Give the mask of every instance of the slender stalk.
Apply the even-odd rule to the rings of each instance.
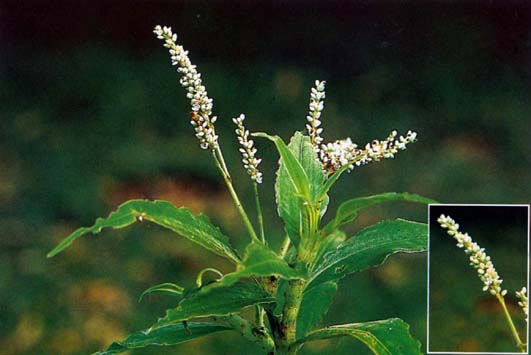
[[[497,298],[504,312],[504,314],[510,329],[513,337],[520,352],[524,353],[526,352],[525,347],[525,345],[521,340],[514,324],[511,316],[506,306],[506,304],[503,296],[499,294],[496,294],[496,298]]]
[[[257,209],[258,221],[260,231],[260,235],[261,239],[264,244],[266,243],[264,229],[263,216],[261,206],[258,189],[258,184],[255,182],[253,182],[254,191],[255,195],[256,209]]]
[[[259,241],[253,226],[249,219],[247,214],[244,209],[234,188],[232,184],[232,180],[229,173],[222,154],[219,148],[213,151],[213,156],[217,167],[220,171],[224,179],[226,185],[237,208],[251,237],[252,241]]]

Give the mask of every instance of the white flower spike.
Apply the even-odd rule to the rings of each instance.
[[[521,290],[516,292],[516,296],[521,300],[518,303],[525,315],[525,319],[527,323],[528,321],[528,302],[527,291],[526,287],[522,287],[522,289]]]
[[[311,90],[310,97],[309,112],[306,117],[308,122],[306,126],[311,143],[319,156],[320,146],[323,140],[323,139],[320,135],[324,129],[320,127],[321,123],[319,119],[324,108],[325,90],[326,81],[321,81],[315,80],[315,86]]]
[[[196,66],[192,64],[188,56],[188,52],[181,46],[176,44],[177,35],[172,33],[171,27],[157,25],[153,31],[157,36],[157,38],[165,40],[164,46],[169,49],[172,65],[177,66],[177,72],[181,74],[180,83],[187,91],[187,96],[191,101],[191,123],[195,130],[197,139],[199,139],[201,148],[215,150],[218,146],[218,137],[215,132],[214,126],[217,116],[212,116],[213,100],[209,98],[205,87],[202,83],[201,74],[197,71]]]
[[[320,159],[323,165],[324,170],[329,174],[331,174],[347,165],[348,167],[348,172],[352,171],[355,166],[360,166],[375,161],[379,161],[385,158],[393,158],[396,153],[400,150],[405,150],[408,144],[416,141],[417,132],[408,131],[405,137],[401,136],[397,138],[398,134],[397,131],[392,131],[388,137],[384,140],[374,140],[370,143],[366,144],[364,149],[358,148],[357,144],[353,143],[350,138],[345,139],[321,145],[320,154]]]
[[[443,229],[447,229],[447,233],[455,239],[459,248],[464,248],[465,253],[469,255],[470,265],[476,269],[478,276],[483,283],[484,284],[483,291],[489,291],[489,294],[505,296],[508,290],[502,290],[501,285],[503,281],[499,276],[489,256],[485,253],[485,249],[480,247],[467,233],[462,234],[459,230],[459,225],[449,216],[442,215],[437,220]]]
[[[237,125],[237,129],[235,131],[238,137],[238,141],[241,146],[239,150],[242,154],[242,160],[244,167],[252,180],[259,184],[263,183],[262,182],[262,173],[258,170],[258,166],[262,160],[255,157],[257,150],[255,149],[253,140],[249,139],[249,131],[244,127],[243,122],[245,119],[245,115],[241,113],[239,117],[233,118],[233,122]]]

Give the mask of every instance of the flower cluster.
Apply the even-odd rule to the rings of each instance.
[[[398,134],[397,131],[392,131],[388,137],[384,140],[375,140],[365,145],[364,149],[359,148],[349,138],[322,145],[320,152],[320,159],[323,165],[324,170],[330,174],[340,169],[345,166],[348,166],[348,172],[352,171],[355,167],[386,158],[393,158],[398,151],[406,149],[407,144],[414,142],[416,139],[416,132],[408,131],[405,137],[400,135],[397,139]]]
[[[321,81],[315,80],[315,86],[311,90],[310,97],[309,112],[306,118],[308,122],[306,126],[311,142],[318,156],[320,151],[320,146],[323,140],[323,139],[320,135],[324,129],[320,127],[321,123],[319,119],[324,108],[325,90],[326,81]]]
[[[249,139],[249,131],[244,127],[243,122],[245,119],[245,115],[241,113],[239,117],[233,118],[233,122],[237,125],[237,129],[235,131],[237,135],[239,144],[242,146],[239,150],[242,154],[242,161],[247,172],[253,181],[259,184],[262,183],[262,173],[258,170],[258,166],[262,160],[255,157],[256,150],[253,140]]]
[[[483,291],[488,291],[493,295],[499,295],[504,296],[507,292],[507,290],[502,290],[501,287],[502,280],[495,269],[490,257],[485,253],[485,249],[480,247],[467,233],[462,234],[459,230],[459,225],[449,216],[442,215],[437,220],[443,229],[447,229],[447,233],[455,239],[459,248],[464,248],[465,253],[469,255],[470,265],[476,269],[479,277],[484,284]]]
[[[157,36],[157,38],[165,40],[164,46],[169,49],[172,65],[178,66],[177,71],[181,74],[180,83],[187,91],[187,96],[191,101],[191,123],[194,127],[196,133],[196,137],[199,139],[201,148],[215,150],[218,146],[218,137],[215,132],[214,125],[217,118],[216,116],[211,117],[212,113],[213,101],[209,98],[205,87],[202,83],[201,74],[197,71],[196,66],[192,64],[188,56],[188,52],[181,46],[176,44],[177,39],[177,35],[172,33],[171,27],[157,25],[153,31]]]
[[[516,296],[521,300],[518,303],[518,304],[522,309],[526,317],[526,323],[528,320],[528,298],[526,294],[527,292],[526,287],[522,287],[522,289],[521,290],[516,292]]]

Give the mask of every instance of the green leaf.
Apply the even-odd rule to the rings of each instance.
[[[400,319],[395,318],[385,320],[332,326],[324,328],[311,332],[304,338],[297,341],[294,345],[300,345],[310,341],[334,338],[346,336],[350,336],[362,342],[376,355],[422,355],[420,348],[420,342],[414,339],[409,332],[409,325]]]
[[[298,339],[304,336],[320,322],[325,314],[326,314],[332,303],[335,295],[338,288],[337,283],[333,281],[329,281],[318,285],[304,293],[297,319],[296,332],[297,333],[296,338]]]
[[[280,158],[275,186],[277,207],[279,215],[284,220],[286,232],[292,241],[294,245],[298,245],[301,232],[304,234],[308,224],[308,218],[307,209],[303,206],[304,201],[301,201],[299,192],[292,182],[288,166],[285,162],[284,157]],[[303,136],[300,132],[296,132],[287,147],[301,167],[308,180],[310,200],[319,205],[320,211],[320,216],[322,216],[326,210],[328,203],[328,196],[324,195],[321,201],[317,199],[325,178],[321,163],[318,160],[314,149],[310,142],[309,137]]]
[[[226,236],[221,233],[221,231],[210,222],[207,216],[201,214],[195,215],[185,208],[176,208],[171,202],[163,201],[131,200],[119,206],[117,210],[113,212],[106,218],[98,218],[93,226],[80,228],[75,231],[65,239],[46,256],[52,257],[68,247],[76,239],[88,233],[97,234],[104,228],[109,228],[118,229],[126,227],[138,221],[146,220],[154,223],[171,230],[179,234],[193,242],[219,255],[227,258],[236,263],[239,263],[239,258],[234,250],[230,245]]]
[[[425,251],[427,247],[427,240],[428,228],[427,224],[398,219],[391,221],[384,221],[364,229],[341,245],[334,251],[327,253],[322,260],[322,264],[316,265],[311,273],[308,289],[320,283],[332,280],[337,280],[351,273],[363,270],[383,263],[389,255],[398,252],[418,252]]]
[[[141,295],[139,299],[139,301],[141,301],[145,295],[158,292],[159,293],[167,293],[180,296],[183,295],[184,289],[184,288],[175,284],[171,283],[163,283],[161,284],[155,285],[145,290]]]
[[[223,285],[230,285],[242,278],[256,276],[258,277],[276,275],[286,279],[300,279],[307,278],[307,272],[298,268],[294,268],[289,266],[284,259],[279,256],[272,250],[268,247],[259,243],[252,243],[247,246],[245,255],[242,263],[238,265],[237,271],[226,275],[218,281],[218,284]]]
[[[396,201],[407,201],[428,204],[437,202],[433,200],[415,194],[403,193],[389,192],[376,195],[358,198],[354,198],[344,202],[339,206],[334,219],[327,224],[323,230],[325,234],[332,231],[340,226],[353,221],[361,210],[382,203]]]
[[[298,195],[308,201],[310,200],[310,183],[307,175],[301,164],[279,136],[273,136],[263,133],[253,133],[254,136],[266,138],[274,142],[281,157],[282,162],[285,167]]]
[[[324,256],[329,252],[336,250],[341,244],[345,242],[346,238],[346,234],[342,231],[336,229],[331,233],[327,235],[325,239],[321,241],[318,251],[311,267],[313,269],[316,265],[320,265],[323,261]]]
[[[143,348],[149,346],[170,346],[178,344],[213,333],[232,329],[230,327],[208,322],[194,322],[185,324],[180,323],[167,325],[153,329],[149,329],[133,333],[123,340],[112,343],[106,350],[92,354],[94,355],[109,355],[118,354],[133,349]]]
[[[220,316],[232,313],[239,312],[241,308],[257,304],[275,302],[274,298],[255,283],[246,283],[238,282],[228,286],[219,285],[215,282],[201,288],[186,293],[185,297],[182,299],[177,307],[166,311],[166,316],[160,319],[156,326],[183,321],[199,317]]]

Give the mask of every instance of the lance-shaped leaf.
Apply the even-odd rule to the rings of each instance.
[[[297,339],[301,338],[318,325],[330,307],[332,303],[338,287],[337,283],[333,280],[328,282],[322,283],[304,293],[297,319],[296,330],[296,337]]]
[[[163,201],[131,200],[119,206],[117,210],[113,212],[106,218],[98,218],[93,226],[79,228],[70,235],[48,254],[48,257],[52,257],[68,247],[76,239],[88,233],[97,234],[104,228],[109,228],[118,229],[126,227],[138,221],[149,221],[171,230],[179,234],[193,242],[219,255],[227,258],[238,264],[239,259],[235,251],[230,245],[226,236],[222,234],[220,230],[211,223],[207,216],[194,214],[185,208],[176,208],[171,202]]]
[[[276,275],[286,279],[300,279],[307,278],[307,272],[300,267],[295,268],[288,265],[285,260],[280,257],[272,250],[268,247],[260,243],[250,243],[247,248],[242,263],[238,265],[237,271],[227,274],[217,282],[221,285],[230,285],[242,278],[246,278],[255,276],[258,277]]]
[[[414,339],[409,332],[409,325],[400,319],[395,318],[385,320],[332,326],[310,332],[307,336],[297,341],[294,345],[301,345],[307,342],[317,340],[328,339],[337,337],[350,336],[362,342],[376,355],[422,355],[420,348],[420,342]]]
[[[363,270],[383,263],[389,255],[398,252],[418,252],[426,250],[427,246],[427,237],[428,229],[427,224],[398,219],[391,221],[384,221],[364,229],[341,245],[334,251],[326,254],[322,260],[321,264],[316,265],[310,276],[310,288],[320,283],[332,280],[337,280],[351,273]]]
[[[287,234],[295,245],[299,245],[300,233],[305,233],[304,229],[308,224],[308,218],[307,209],[303,204],[300,191],[294,183],[289,162],[281,153],[275,186],[277,207],[279,215],[284,221]],[[326,210],[328,203],[328,196],[325,194],[319,202],[318,196],[324,182],[325,178],[321,163],[318,161],[316,153],[307,136],[303,136],[300,132],[296,132],[292,138],[287,148],[302,170],[307,179],[309,198],[320,210],[321,217]]]
[[[309,201],[310,199],[310,183],[307,174],[300,163],[292,152],[288,148],[282,139],[278,136],[271,136],[262,132],[258,133],[253,133],[253,136],[266,138],[272,141],[275,145],[281,157],[281,159],[298,194],[303,198]]]
[[[342,203],[338,208],[334,219],[327,224],[324,229],[325,234],[332,232],[335,229],[354,220],[360,211],[366,208],[382,203],[396,201],[406,201],[426,204],[435,203],[437,201],[414,194],[389,192],[376,195],[358,198],[353,198]]]
[[[176,296],[182,296],[184,291],[184,288],[178,285],[171,283],[163,283],[161,284],[155,285],[147,289],[143,292],[139,298],[139,301],[141,301],[145,295],[153,293],[163,293],[170,294]]]
[[[133,333],[123,340],[114,342],[105,350],[100,352],[95,353],[92,355],[112,355],[121,353],[133,349],[143,348],[149,346],[171,346],[192,340],[209,334],[232,329],[231,327],[209,322],[192,322],[185,325],[182,323],[166,325],[158,328],[149,329]]]
[[[241,308],[257,304],[274,302],[276,300],[272,296],[255,283],[246,283],[238,282],[228,286],[219,285],[215,282],[211,284],[187,293],[176,308],[170,309],[166,311],[166,316],[160,319],[156,326],[187,320],[200,317],[219,316],[227,315],[231,313],[239,312]]]

